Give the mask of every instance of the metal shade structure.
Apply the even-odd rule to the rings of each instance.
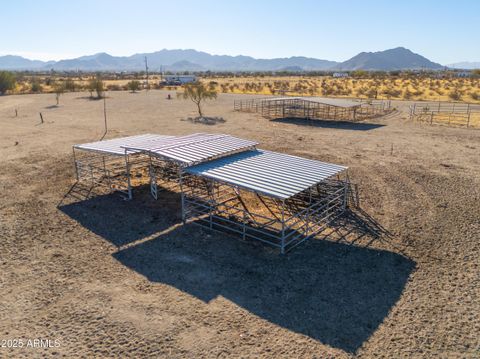
[[[185,223],[190,222],[212,229],[218,230],[265,242],[279,248],[283,254],[302,242],[324,230],[330,221],[342,214],[345,210],[350,186],[347,171],[347,167],[259,149],[244,152],[194,166],[185,169],[181,179],[182,189],[182,217]]]
[[[258,142],[243,139],[229,135],[223,134],[213,134],[198,133],[186,136],[180,136],[169,139],[160,139],[156,141],[147,141],[133,145],[121,146],[128,151],[139,152],[139,151],[147,153],[152,156],[175,162],[184,167],[222,157],[233,153],[240,152],[250,149],[255,148]]]
[[[152,196],[157,199],[161,190],[181,192],[182,219],[184,223],[194,223],[213,230],[218,230],[250,239],[259,240],[277,247],[283,253],[324,230],[329,222],[345,211],[350,188],[347,167],[286,154],[258,149],[257,142],[223,134],[197,133],[185,136],[168,136],[149,134],[83,144],[73,146],[78,185],[87,184],[88,195],[93,187],[102,187],[110,192],[119,191],[131,199],[133,186],[148,177]]]
[[[279,199],[287,199],[303,191],[316,184],[340,173],[347,169],[343,166],[307,159],[286,154],[259,149],[240,153],[235,155],[186,168],[184,172],[220,181],[224,181],[247,190],[253,191]]]
[[[182,169],[192,165],[209,161],[236,153],[241,152],[255,148],[258,143],[254,141],[247,140],[224,134],[217,134],[195,133],[195,134],[151,141],[139,142],[132,145],[123,146],[127,154],[131,152],[136,153],[142,153],[149,157],[150,167],[149,173],[150,177],[150,190],[153,197],[157,200],[159,189],[178,190],[180,176]],[[129,196],[131,199],[131,190]]]
[[[110,192],[116,191],[124,194],[131,198],[131,176],[133,172],[137,179],[148,173],[148,169],[150,165],[148,158],[138,151],[132,151],[127,154],[125,150],[122,146],[126,145],[133,146],[137,143],[143,144],[154,141],[163,141],[174,138],[174,136],[169,136],[153,134],[138,135],[73,145],[73,152],[77,184],[73,187],[77,191],[79,196],[89,196],[92,190],[106,190]]]
[[[105,140],[88,143],[72,145],[74,149],[99,153],[122,156],[125,154],[125,150],[124,146],[134,146],[140,143],[145,144],[149,142],[152,142],[174,138],[174,136],[169,136],[153,134],[141,134],[143,135],[138,135]]]

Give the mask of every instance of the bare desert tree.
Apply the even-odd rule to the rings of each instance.
[[[184,99],[189,99],[196,104],[198,109],[199,117],[203,117],[201,105],[203,101],[210,99],[217,99],[217,92],[214,88],[210,86],[206,86],[200,82],[196,82],[194,83],[184,84],[184,92],[177,95]]]
[[[61,82],[57,82],[59,83],[55,83],[53,87],[55,93],[56,99],[56,104],[58,107],[60,96],[65,92],[66,86],[65,88],[65,83]]]

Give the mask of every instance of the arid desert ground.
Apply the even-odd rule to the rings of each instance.
[[[380,357],[397,358],[479,358],[480,354],[480,130],[426,125],[408,121],[405,103],[395,103],[399,112],[359,124],[319,122],[312,126],[300,121],[270,121],[255,114],[233,112],[233,99],[249,98],[245,95],[223,94],[205,106],[206,115],[223,117],[226,122],[207,125],[185,120],[196,113],[194,103],[178,99],[166,100],[167,91],[153,91],[137,93],[111,92],[106,99],[109,131],[107,138],[146,133],[181,135],[196,132],[226,133],[259,141],[263,148],[349,166],[351,180],[359,186],[361,208],[350,212],[341,228],[326,238],[313,239],[284,256],[269,247],[181,224],[178,194],[172,193],[154,202],[146,188],[136,190],[133,201],[125,201],[115,194],[57,206],[74,181],[71,145],[100,139],[103,131],[103,101],[90,100],[87,93],[62,94],[58,108],[53,94],[0,96],[0,340],[36,338],[58,340],[58,348],[0,348],[0,357],[10,358],[63,356],[67,357],[270,358]],[[40,124],[39,111],[46,122]]]

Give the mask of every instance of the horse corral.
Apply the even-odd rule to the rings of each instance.
[[[356,101],[344,99],[340,99],[313,97],[284,97],[274,98],[275,97],[234,101],[234,111],[251,112],[255,112],[266,118],[272,119],[289,118],[298,118],[312,120],[358,121],[388,113],[391,108],[389,101]]]
[[[212,229],[221,230],[247,238],[259,240],[279,248],[282,254],[325,229],[326,225],[345,211],[350,185],[346,167],[279,153],[257,149],[257,142],[237,138],[232,136],[198,133],[179,137],[146,134],[73,146],[77,182],[68,194],[82,193],[74,188],[88,183],[90,187],[83,192],[87,198],[95,187],[106,188],[109,192],[117,191],[132,199],[132,178],[142,178],[147,172],[151,195],[159,200],[159,189],[181,192],[182,218],[184,223],[191,222]],[[84,155],[79,158],[78,151]]]
[[[480,127],[480,106],[472,104],[464,103],[427,102],[417,102],[410,106],[410,119],[430,124],[439,124],[451,126],[467,127]]]

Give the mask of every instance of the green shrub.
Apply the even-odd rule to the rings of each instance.
[[[90,96],[93,97],[93,92],[96,92],[98,100],[99,99],[103,97],[104,88],[105,89],[103,81],[101,79],[100,75],[96,75],[94,79],[93,77],[89,82],[88,85],[88,89],[90,93]]]
[[[34,80],[31,85],[31,92],[36,93],[41,93],[43,90],[43,88],[41,84],[36,80]]]
[[[16,83],[15,75],[11,72],[5,71],[0,71],[0,95],[3,95],[8,91],[15,89]]]
[[[76,89],[77,88],[73,80],[69,79],[68,78],[65,82],[65,90],[72,92],[74,92]]]
[[[136,80],[132,80],[127,83],[127,88],[133,93],[139,90],[140,90],[140,81]]]

